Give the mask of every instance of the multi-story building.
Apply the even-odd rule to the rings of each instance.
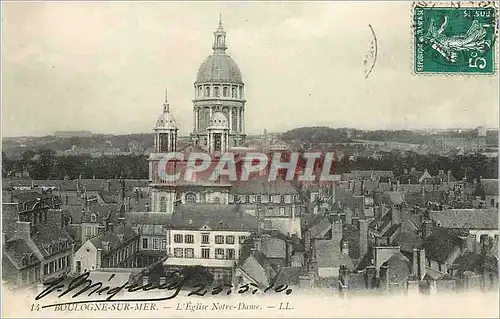
[[[241,252],[241,245],[251,234],[257,230],[257,219],[253,216],[243,212],[240,207],[233,205],[183,205],[172,215],[171,228],[169,235],[169,248],[170,256],[163,264],[168,268],[181,268],[187,266],[200,266],[208,268],[213,274],[215,279],[221,279],[226,276],[230,276],[236,261],[239,257]]]
[[[24,192],[10,197],[10,203],[2,203],[3,233],[3,256],[2,260],[3,278],[15,286],[19,287],[46,282],[64,276],[69,272],[72,261],[74,248],[74,241],[63,228],[62,212],[59,199],[56,197],[35,192]]]
[[[75,252],[73,267],[72,271],[77,274],[84,272],[105,268],[127,268],[136,267],[136,255],[139,250],[139,236],[131,226],[122,224],[110,231],[103,233],[88,240]]]
[[[151,213],[130,212],[126,214],[126,222],[132,226],[139,236],[139,249],[136,258],[136,265],[141,268],[145,267],[166,256],[169,254],[169,228],[171,215],[160,213]]]

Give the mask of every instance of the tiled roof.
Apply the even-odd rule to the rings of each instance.
[[[282,239],[274,237],[268,235],[264,235],[263,237],[262,235],[262,253],[268,258],[281,258],[285,259],[286,257],[286,242]]]
[[[367,179],[379,177],[383,177],[392,178],[394,175],[392,171],[378,170],[370,171],[372,170],[352,170],[351,172],[342,174],[342,180],[363,179]]]
[[[109,246],[111,251],[116,249],[125,243],[133,239],[137,234],[131,226],[127,225],[120,225],[112,231],[107,232],[99,235],[91,239],[90,240],[95,247],[98,248],[103,249],[103,242],[109,242]],[[123,235],[122,240],[118,235]]]
[[[132,225],[169,225],[171,221],[172,215],[170,214],[149,212],[145,213],[139,212],[126,212],[125,215],[126,221]]]
[[[262,176],[260,177],[253,178],[247,181],[234,181],[231,189],[231,193],[236,194],[297,194],[298,192],[296,188],[290,182],[286,181],[279,177],[277,177],[275,181],[269,181],[267,176]]]
[[[243,212],[238,205],[199,204],[193,204],[191,205],[179,205],[172,216],[171,223],[173,228],[188,229],[199,229],[205,225],[213,230],[244,230],[248,231],[257,229],[257,218],[249,214]]]
[[[12,201],[18,203],[23,203],[27,202],[36,201],[42,198],[42,194],[35,191],[21,191],[23,192],[13,193],[12,196]]]
[[[2,232],[8,237],[10,237],[15,231],[15,225],[18,219],[18,214],[19,216],[17,204],[7,204],[3,203],[2,206]]]
[[[433,269],[429,267],[426,267],[426,274],[424,278],[426,280],[436,280],[434,281],[442,280],[446,280],[451,279],[449,275],[446,273],[441,272]]]
[[[386,191],[388,192],[384,192],[381,197],[382,197],[381,202],[385,203],[389,205],[401,205],[404,201],[404,195],[402,192],[394,191]]]
[[[243,271],[249,275],[261,285],[265,286],[269,285],[270,281],[276,276],[277,272],[273,267],[271,263],[264,254],[256,250],[248,250],[248,253],[244,255],[240,259],[239,266]]]
[[[330,232],[330,230],[332,226],[331,224],[326,217],[323,216],[323,217],[320,221],[310,228],[311,238],[324,238],[324,237],[329,230]]]
[[[354,225],[350,224],[344,224],[343,227],[343,240],[347,241],[349,244],[349,257],[352,259],[358,259],[363,256],[360,256],[359,243],[359,237],[360,231]]]
[[[17,240],[9,241],[4,244],[3,251],[5,256],[10,259],[13,265],[18,269],[24,268],[23,262],[23,258],[29,257],[27,258],[33,257],[37,261],[39,260],[30,247],[26,243],[23,239],[15,239]]]
[[[31,239],[44,256],[48,256],[49,254],[44,247],[62,242],[66,242],[70,243],[70,244],[74,242],[72,237],[64,230],[52,223],[49,222],[45,224],[40,224],[33,227],[33,232],[31,236]]]
[[[462,242],[460,238],[456,235],[459,234],[455,231],[443,228],[435,227],[432,232],[423,243],[422,245],[426,252],[426,257],[432,260],[443,262],[450,256],[453,251],[457,246],[461,246]]]
[[[429,213],[430,218],[434,220],[439,225],[444,228],[478,229],[498,229],[498,215],[499,213],[497,209],[449,209],[451,210],[437,211],[433,211]]]
[[[413,248],[421,248],[422,243],[422,239],[421,238],[418,234],[410,232],[404,232],[402,231],[397,235],[393,244],[399,246],[402,251],[411,252],[413,251]]]
[[[352,261],[349,256],[341,253],[339,248],[340,244],[330,240],[314,240],[314,246],[316,254],[317,267],[339,267],[344,264],[348,269],[352,269],[353,265]]]
[[[272,281],[273,282],[275,287],[277,287],[280,285],[293,285],[297,284],[299,280],[299,276],[301,275],[303,271],[302,268],[298,267],[282,267],[278,272],[278,273]]]

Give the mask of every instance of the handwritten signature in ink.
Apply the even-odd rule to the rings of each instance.
[[[184,276],[180,275],[180,272],[174,271],[168,279],[163,283],[149,283],[141,285],[137,283],[126,282],[121,285],[112,287],[99,281],[93,282],[89,277],[91,272],[86,272],[74,278],[66,285],[64,282],[67,277],[62,277],[45,285],[48,286],[36,296],[34,300],[38,301],[56,292],[59,292],[58,298],[68,295],[75,298],[86,293],[86,297],[97,296],[102,296],[102,299],[89,299],[43,305],[42,308],[48,308],[62,305],[90,303],[111,302],[122,302],[163,301],[173,299],[178,296],[188,279]],[[153,298],[114,298],[121,292],[133,293],[139,291],[149,291],[154,289],[159,290],[163,290],[171,292],[168,296],[157,297]],[[190,291],[187,296],[205,296],[210,289],[207,284],[197,283]],[[226,295],[230,295],[235,287],[230,284],[225,283],[211,288],[211,295],[218,295],[225,291]],[[259,286],[253,283],[241,284],[236,290],[238,294],[243,294],[249,292],[255,294],[260,291]],[[282,284],[277,286],[273,283],[263,290],[264,293],[272,290],[277,293],[285,292],[288,296],[293,290]],[[116,274],[111,274],[108,281],[114,278]]]

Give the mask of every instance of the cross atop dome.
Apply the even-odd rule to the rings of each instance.
[[[226,33],[224,30],[222,23],[222,13],[220,13],[219,19],[219,23],[218,27],[214,33],[214,42],[213,47],[214,53],[222,53],[224,54],[227,47],[225,43],[226,37]]]

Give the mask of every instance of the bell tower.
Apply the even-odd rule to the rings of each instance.
[[[177,147],[177,137],[178,129],[174,118],[170,112],[170,106],[168,102],[167,90],[165,93],[165,100],[162,113],[158,116],[154,130],[154,144],[153,151],[149,157],[149,178],[151,191],[150,204],[150,208],[151,212],[171,213],[173,212],[175,197],[175,184],[165,178],[165,168],[162,170],[160,166],[162,161],[168,153],[175,152]]]

